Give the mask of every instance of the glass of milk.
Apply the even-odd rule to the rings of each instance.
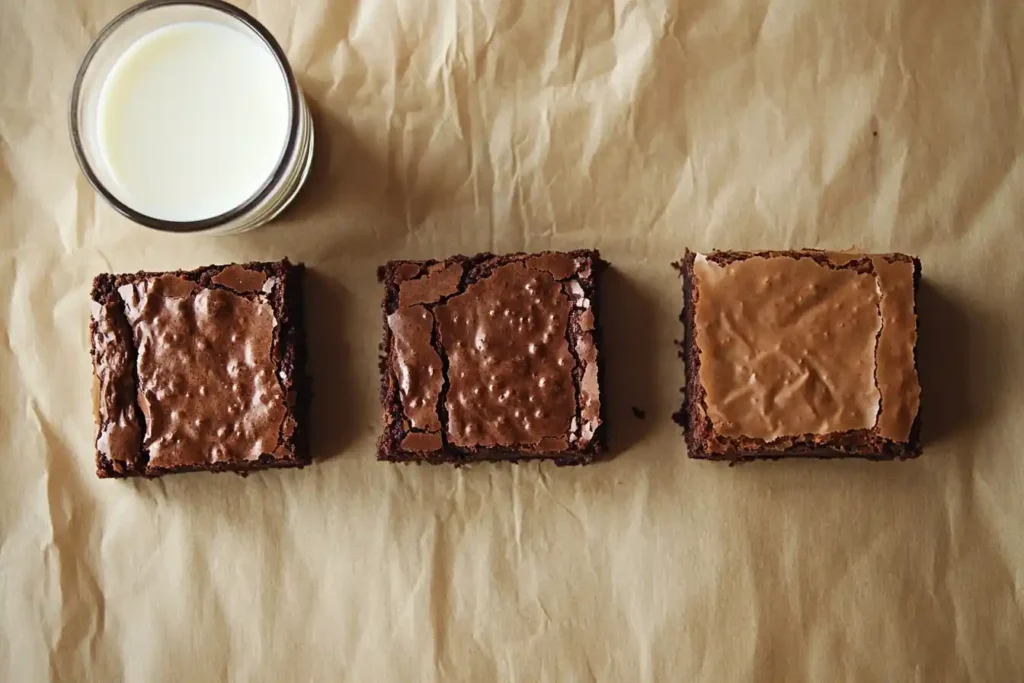
[[[149,0],[124,12],[105,27],[82,61],[70,100],[70,125],[73,146],[81,168],[93,187],[120,213],[145,226],[169,232],[226,234],[252,229],[272,219],[291,201],[307,176],[313,154],[313,128],[309,110],[279,44],[253,17],[221,0]]]

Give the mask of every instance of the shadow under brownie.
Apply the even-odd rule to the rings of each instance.
[[[303,266],[284,262],[217,266],[168,273],[102,274],[94,279],[92,297],[94,304],[90,328],[97,428],[96,463],[98,477],[158,476],[183,471],[249,471],[279,467],[300,467],[309,463],[306,422],[308,399],[302,302]]]
[[[588,463],[603,450],[604,442],[598,349],[598,282],[604,265],[597,250],[532,254],[454,256],[443,261],[392,261],[381,268],[379,276],[384,284],[381,405],[384,429],[377,448],[379,460],[458,464],[481,460],[549,459],[561,465]]]
[[[854,254],[807,250],[803,251],[686,253],[679,267],[683,288],[684,356],[687,374],[683,408],[675,417],[684,427],[691,458],[735,461],[760,458],[849,456],[883,460],[911,458],[920,454],[920,391],[916,360],[917,325],[916,294],[920,277],[920,261],[904,254]]]

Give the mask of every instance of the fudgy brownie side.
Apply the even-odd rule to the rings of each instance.
[[[100,478],[149,477],[188,471],[232,471],[240,473],[271,468],[304,466],[310,462],[308,429],[309,381],[305,372],[306,352],[303,297],[304,265],[290,263],[287,259],[280,262],[257,262],[211,266],[188,271],[100,274],[94,278],[92,292],[95,309],[90,321],[91,351],[95,380],[94,391],[97,427],[101,438],[109,432],[110,422],[104,415],[113,407],[130,429],[136,447],[133,455],[126,455],[123,443],[119,458],[108,457],[96,443],[96,472]],[[156,468],[150,466],[150,451],[145,445],[146,417],[139,403],[138,350],[135,335],[125,313],[126,305],[117,290],[126,285],[134,286],[168,276],[194,284],[198,289],[213,290],[222,289],[249,301],[264,300],[272,307],[275,322],[271,346],[275,374],[286,402],[286,415],[278,432],[274,456],[267,455],[249,460],[203,462]],[[110,377],[110,364],[119,365],[123,359],[128,361],[120,370],[121,378],[110,391],[101,392],[101,377]],[[277,282],[269,293],[254,290],[253,276]],[[104,340],[114,340],[114,347]]]
[[[700,380],[701,357],[696,340],[695,313],[700,294],[694,283],[694,264],[697,254],[687,250],[682,260],[674,265],[680,274],[684,306],[680,316],[685,331],[679,354],[685,365],[686,385],[683,389],[683,406],[673,417],[683,428],[690,458],[736,462],[746,460],[797,457],[825,458],[840,456],[882,460],[916,458],[921,452],[920,434],[921,418],[920,408],[916,414],[907,441],[896,441],[879,435],[875,429],[861,429],[823,434],[809,434],[766,441],[762,439],[743,437],[726,437],[716,434],[705,404],[706,394]],[[865,255],[851,255],[848,261],[833,261],[838,255],[814,251],[775,251],[771,252],[714,252],[706,258],[722,265],[754,256],[801,258],[810,258],[824,266],[850,269],[861,273],[874,271],[870,257]],[[900,254],[881,255],[889,261],[913,262],[914,315],[916,319],[917,311],[916,300],[920,282],[921,268],[919,259]],[[914,370],[918,373],[916,344],[914,350]]]
[[[680,316],[684,332],[679,355],[685,364],[685,385],[681,391],[683,395],[683,406],[673,417],[684,429],[684,437],[691,458],[707,458],[706,444],[707,434],[710,423],[703,409],[703,389],[699,381],[700,356],[694,340],[693,317],[698,294],[692,286],[693,268],[695,253],[687,250],[682,261],[675,264],[682,280],[683,306]]]
[[[392,261],[381,267],[377,276],[385,285],[382,313],[383,337],[380,360],[383,431],[378,443],[378,459],[388,461],[462,464],[470,461],[495,460],[549,459],[561,465],[588,463],[605,448],[604,403],[595,395],[600,414],[596,420],[592,419],[593,404],[583,407],[580,399],[583,384],[592,385],[595,376],[582,377],[584,364],[578,356],[578,348],[591,349],[596,355],[596,381],[598,388],[603,378],[603,357],[600,353],[600,322],[598,283],[604,263],[596,251],[581,250],[570,252],[497,255],[486,253],[470,256],[454,256],[443,261]],[[530,445],[513,443],[490,446],[463,447],[451,442],[448,431],[451,417],[448,413],[447,398],[451,389],[449,356],[440,339],[439,324],[436,318],[432,321],[431,346],[440,359],[442,382],[436,398],[436,417],[440,427],[437,433],[420,437],[431,446],[412,450],[401,445],[414,432],[407,417],[398,378],[395,335],[388,319],[399,309],[400,283],[437,276],[453,266],[462,269],[457,285],[435,301],[424,304],[433,313],[475,284],[486,280],[497,270],[509,264],[547,258],[566,258],[573,260],[578,266],[558,279],[564,287],[578,286],[577,298],[586,302],[587,312],[573,309],[564,334],[575,361],[572,371],[572,388],[576,395],[576,415],[573,429],[587,429],[581,426],[597,424],[593,434],[569,444],[556,453],[531,450]],[[591,419],[584,420],[584,410]],[[508,419],[520,419],[509,414]]]

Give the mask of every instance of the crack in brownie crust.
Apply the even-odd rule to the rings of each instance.
[[[381,398],[384,427],[378,450],[380,460],[461,463],[477,460],[544,458],[563,464],[579,464],[591,461],[603,448],[603,425],[599,388],[599,360],[596,337],[597,282],[603,263],[596,251],[560,253],[458,256],[443,261],[391,262],[382,267],[379,276],[385,284]]]
[[[902,254],[865,255],[806,250],[797,252],[713,252],[704,256],[690,252],[678,263],[684,296],[682,357],[687,365],[683,407],[674,417],[684,428],[690,457],[736,461],[760,458],[849,456],[883,460],[915,457],[921,453],[919,395],[916,356],[917,323],[915,298],[920,276],[920,261]],[[807,267],[810,261],[822,270]]]

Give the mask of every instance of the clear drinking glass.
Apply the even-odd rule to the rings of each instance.
[[[148,0],[125,11],[110,22],[101,32],[86,54],[80,66],[70,99],[69,120],[73,149],[83,172],[95,190],[119,212],[135,222],[157,230],[180,233],[227,234],[253,229],[271,220],[294,198],[308,174],[312,159],[314,135],[309,109],[281,47],[266,29],[249,14],[221,0]],[[220,24],[249,35],[270,52],[284,75],[288,90],[289,130],[287,139],[274,170],[259,189],[240,205],[219,215],[195,221],[170,221],[149,216],[131,205],[107,166],[98,139],[98,108],[101,90],[106,78],[117,61],[138,39],[160,28],[182,22],[207,22]]]

